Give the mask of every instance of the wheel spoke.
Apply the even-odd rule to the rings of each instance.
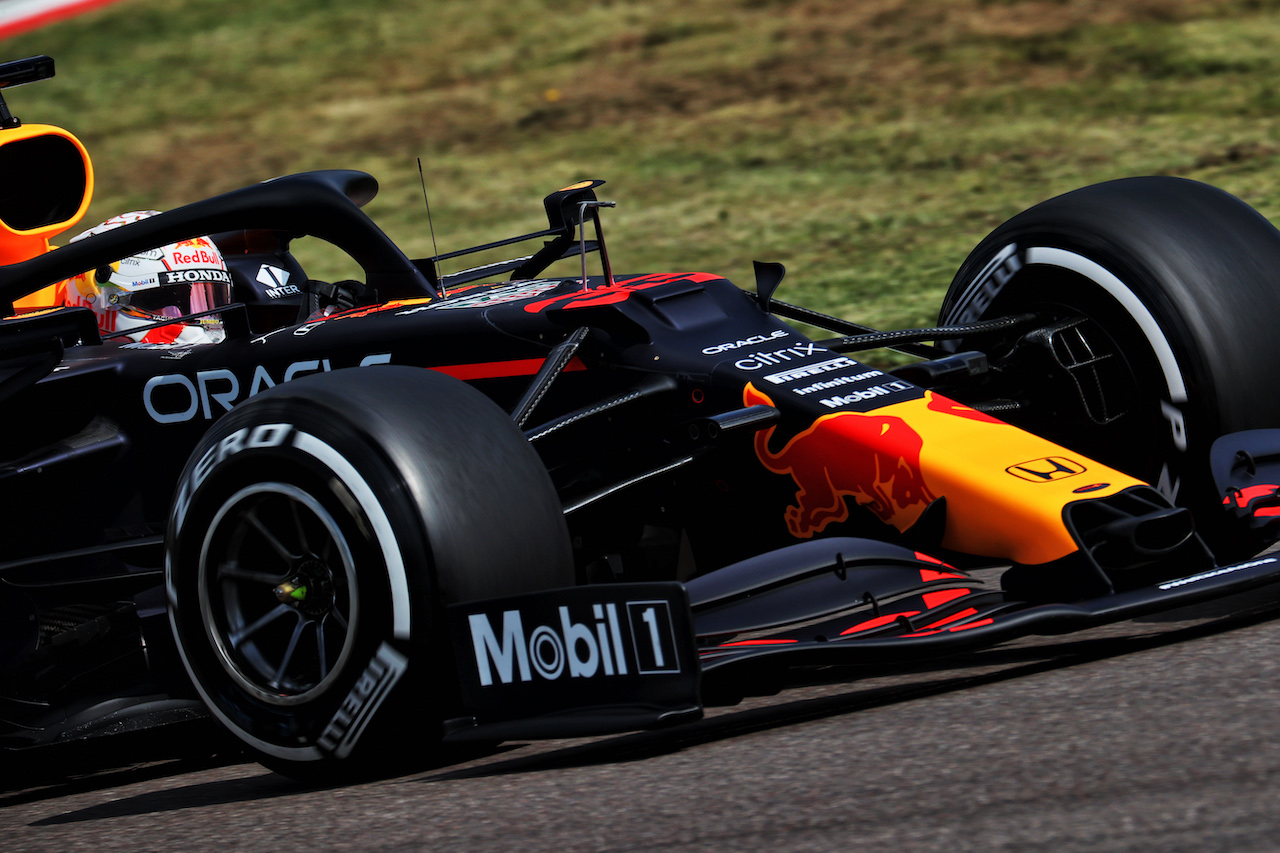
[[[276,585],[288,579],[289,575],[288,570],[279,573],[258,571],[246,568],[233,561],[219,565],[216,576],[220,580],[241,580],[272,585]]]
[[[326,646],[324,636],[324,630],[323,621],[318,620],[313,623],[315,630],[318,653],[319,671],[319,679],[321,681],[327,677],[329,670]]]
[[[302,518],[300,512],[301,506],[296,502],[290,502],[290,512],[293,519],[300,551],[303,555],[310,551],[307,535],[304,528]]]
[[[300,618],[293,630],[279,665],[276,670],[273,678],[268,684],[274,688],[279,689],[285,674],[297,648],[298,642],[309,622]]]
[[[280,618],[288,614],[296,614],[297,610],[286,604],[280,604],[240,630],[232,632],[228,635],[227,639],[232,648],[237,648],[243,640]]]
[[[286,562],[291,562],[300,559],[302,555],[291,552],[263,522],[258,518],[256,509],[246,514],[245,518],[252,527],[262,536],[273,551]]]
[[[245,486],[224,504],[219,523],[205,534],[201,606],[208,616],[223,663],[237,684],[262,702],[283,706],[295,705],[323,690],[339,675],[337,661],[344,660],[352,643],[354,576],[339,524],[310,493],[286,483],[265,482]]]

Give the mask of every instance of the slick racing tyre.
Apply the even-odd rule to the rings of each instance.
[[[573,585],[573,562],[560,503],[541,461],[504,412],[482,394],[452,378],[417,368],[376,365],[303,378],[267,390],[220,419],[197,447],[183,472],[168,524],[166,570],[172,628],[186,669],[211,713],[272,768],[304,780],[324,781],[391,770],[412,753],[420,764],[439,743],[441,719],[456,711],[456,673],[442,620],[445,604]]]
[[[996,413],[1078,452],[1143,479],[1195,513],[1200,530],[1221,556],[1240,556],[1242,547],[1227,528],[1209,468],[1209,447],[1218,436],[1237,430],[1280,426],[1280,396],[1274,393],[1275,367],[1280,361],[1280,232],[1237,197],[1203,184],[1173,177],[1141,177],[1090,186],[1041,203],[1007,221],[983,240],[962,265],[944,299],[939,324],[952,325],[1031,312],[1039,318],[1034,329],[949,342],[950,349],[986,351],[995,369],[987,397],[1004,397],[1008,409]]]

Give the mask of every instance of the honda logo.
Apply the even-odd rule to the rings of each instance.
[[[1016,477],[1033,482],[1047,482],[1059,480],[1085,473],[1086,467],[1075,461],[1061,457],[1046,457],[1011,466],[1005,470]]]

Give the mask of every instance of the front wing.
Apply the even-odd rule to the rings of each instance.
[[[666,726],[701,718],[703,698],[741,696],[738,686],[761,674],[765,683],[787,666],[902,664],[964,652],[1025,636],[1065,634],[1242,592],[1280,580],[1280,555],[1268,555],[1123,592],[1070,603],[1032,604],[1012,601],[968,574],[901,548],[862,540],[833,539],[804,543],[730,566],[688,583],[623,584],[570,588],[450,606],[448,615],[467,714],[446,724],[446,738],[458,741],[587,736]]]

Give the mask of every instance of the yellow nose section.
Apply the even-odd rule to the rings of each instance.
[[[756,434],[756,455],[769,471],[791,476],[796,485],[795,503],[784,512],[790,534],[806,539],[849,517],[851,503],[860,505],[900,531],[908,529],[937,498],[946,498],[944,548],[1026,564],[1043,564],[1074,553],[1078,548],[1062,517],[1067,503],[1109,496],[1143,482],[988,415],[929,391],[921,398],[885,406],[869,412],[841,411],[822,416],[780,448],[772,441],[774,428]],[[772,401],[750,384],[743,393],[747,405]]]

